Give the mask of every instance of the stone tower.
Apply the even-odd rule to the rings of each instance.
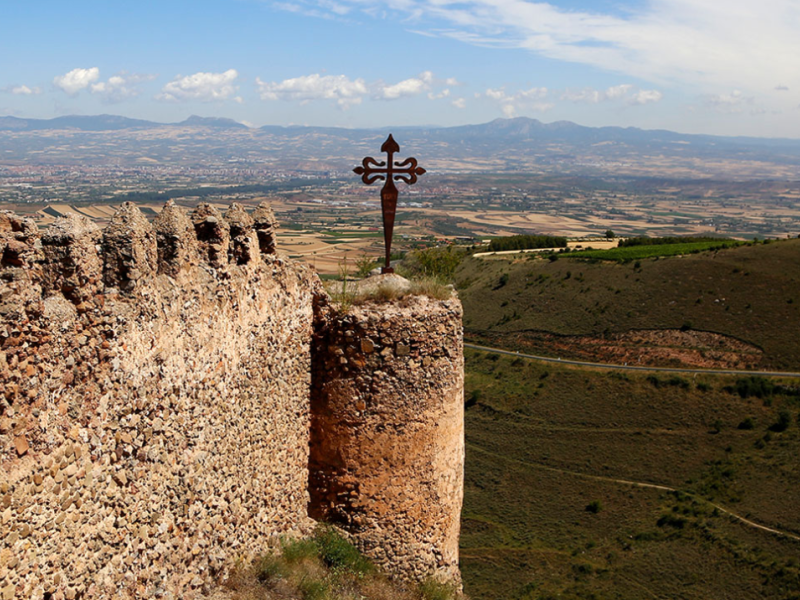
[[[316,338],[312,344],[311,447],[310,470],[311,517],[338,524],[351,534],[359,549],[389,572],[404,579],[423,580],[430,577],[459,584],[458,545],[463,489],[464,438],[463,433],[463,349],[461,304],[455,296],[443,301],[417,295],[394,302],[353,306],[345,315],[332,310],[318,318]]]

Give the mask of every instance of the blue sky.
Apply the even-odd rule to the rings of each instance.
[[[716,134],[800,137],[800,2],[796,0],[657,0],[650,1],[554,0],[549,3],[519,0],[302,0],[84,1],[1,0],[0,15],[0,115],[46,118],[67,114],[109,113],[161,121],[178,121],[192,114],[229,117],[255,126],[300,124],[360,127],[428,124],[449,125],[485,122],[498,117],[527,116],[547,122],[564,119],[591,126],[616,125]]]

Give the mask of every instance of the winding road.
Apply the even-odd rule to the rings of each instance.
[[[729,516],[733,519],[748,526],[800,542],[800,536],[760,524],[739,515],[724,507],[695,494],[664,485],[593,475],[561,469],[508,457],[486,450],[472,443],[467,443],[466,447],[473,451],[488,455],[493,458],[515,463],[525,467],[543,470],[569,476],[642,488],[653,489],[670,492],[678,492],[708,505]]]
[[[679,368],[623,365],[580,361],[534,355],[468,343],[464,343],[465,347],[483,351],[530,359],[545,362],[605,369],[676,373],[693,374],[740,375],[771,377],[783,377],[800,378],[800,372],[787,372],[765,371],[686,368]]]

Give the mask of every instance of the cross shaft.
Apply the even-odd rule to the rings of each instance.
[[[386,181],[381,191],[381,203],[385,245],[385,265],[382,269],[381,273],[390,273],[394,272],[390,265],[391,247],[398,195],[394,181],[400,181],[410,185],[416,183],[418,176],[426,173],[425,169],[419,167],[415,158],[408,158],[399,162],[394,161],[394,154],[400,151],[399,146],[390,134],[379,150],[388,154],[386,161],[378,161],[371,157],[365,157],[362,161],[362,165],[352,170],[360,176],[365,185],[371,185],[377,181]]]

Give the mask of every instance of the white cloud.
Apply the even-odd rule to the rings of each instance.
[[[543,100],[550,95],[550,91],[545,87],[536,87],[521,91],[511,94],[507,94],[505,90],[501,88],[495,89],[488,88],[483,95],[487,98],[498,103],[504,115],[510,118],[516,116],[519,111],[532,112],[544,112],[550,109],[555,105],[551,102]]]
[[[611,99],[615,99],[627,96],[630,91],[633,87],[631,84],[620,84],[622,85],[613,86],[608,88],[605,93],[607,98]]]
[[[4,88],[0,89],[1,92],[8,93],[15,95],[21,95],[26,96],[42,94],[41,88],[37,87],[30,87],[26,85],[22,84],[20,85],[11,85]]]
[[[340,0],[340,4],[386,20],[408,17],[418,31],[425,22],[427,32],[455,38],[471,44],[523,48],[552,59],[588,65],[663,85],[670,84],[691,85],[701,90],[742,89],[752,93],[773,89],[776,81],[792,89],[800,85],[800,73],[791,57],[800,56],[800,11],[796,0],[726,0],[649,0],[624,10],[603,11],[604,6],[617,6],[613,3],[600,3],[592,10],[564,8],[538,0]],[[325,7],[317,2],[318,9],[324,11]]]
[[[311,101],[320,99],[333,100],[343,109],[361,103],[363,96],[368,92],[367,87],[363,79],[350,80],[346,75],[329,75],[311,74],[311,75],[288,79],[281,82],[265,82],[257,77],[256,82],[259,94],[262,100],[276,100],[295,101],[305,104]]]
[[[91,84],[99,79],[99,67],[93,67],[88,69],[78,68],[74,69],[63,75],[55,77],[53,81],[54,85],[69,95],[74,96],[80,91],[89,87]]]
[[[613,86],[603,90],[598,90],[591,88],[584,88],[579,90],[567,89],[561,94],[560,99],[575,102],[580,102],[594,104],[611,101],[623,101],[629,105],[640,105],[657,102],[661,100],[663,96],[662,92],[655,90],[641,90],[630,84],[620,84],[622,85]]]
[[[640,90],[627,98],[627,103],[631,105],[641,105],[658,102],[663,98],[662,92],[655,90]]]
[[[234,68],[221,73],[212,73],[200,72],[187,76],[178,76],[163,87],[161,93],[156,96],[157,100],[170,101],[190,101],[194,100],[206,102],[224,100],[233,97],[239,87],[234,84],[238,76],[238,72]]]
[[[450,88],[446,88],[439,93],[429,92],[427,97],[432,100],[436,100],[448,97],[450,94]]]
[[[730,92],[719,94],[710,94],[705,96],[705,103],[718,112],[725,113],[740,113],[747,112],[751,114],[761,114],[765,111],[757,105],[754,97],[746,95],[739,90],[734,90]]]
[[[262,100],[280,100],[297,102],[304,104],[316,100],[332,100],[344,109],[361,103],[368,94],[375,100],[393,100],[412,97],[428,92],[427,97],[433,101],[450,96],[449,88],[436,91],[449,81],[454,85],[460,85],[455,79],[437,80],[431,71],[424,71],[417,76],[391,84],[380,81],[368,84],[363,78],[351,79],[344,75],[328,75],[314,74],[288,79],[278,82],[267,82],[256,77],[257,89]]]
[[[392,85],[379,85],[376,94],[377,98],[389,100],[397,99],[403,97],[415,96],[430,89],[434,81],[432,72],[425,71],[417,77],[404,80]]]
[[[466,100],[463,98],[456,98],[458,99],[454,99],[451,103],[455,108],[462,109],[466,107]]]
[[[137,96],[141,93],[137,86],[142,83],[153,80],[157,77],[154,75],[134,74],[120,73],[109,78],[107,81],[95,83],[91,85],[91,93],[103,96],[104,101],[111,103],[120,102]]]
[[[582,102],[596,104],[608,99],[603,91],[587,88],[580,90],[573,90],[569,89],[562,93],[561,98],[562,100],[566,100],[574,102]]]

